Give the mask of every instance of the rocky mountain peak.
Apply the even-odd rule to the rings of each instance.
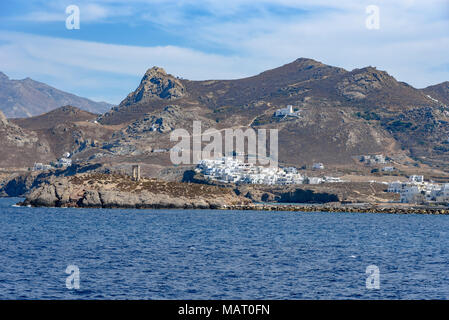
[[[166,70],[160,67],[154,66],[153,67],[147,70],[144,76],[144,78],[147,77],[152,78],[159,75],[160,76],[165,76],[167,75]]]
[[[392,81],[390,80],[396,81],[394,78],[385,71],[379,70],[375,67],[370,66],[360,69],[356,69],[351,72],[356,76],[354,77],[365,78],[369,78],[376,79],[381,82],[386,81]]]
[[[184,96],[186,92],[186,89],[180,80],[169,74],[162,68],[156,66],[147,70],[140,83],[140,84],[136,90],[128,95],[119,106],[129,106],[129,105],[141,102],[146,102],[155,99],[175,100]]]
[[[328,65],[316,60],[308,58],[299,58],[290,64],[299,72],[303,72],[315,75],[311,77],[318,77],[318,78],[322,77],[326,77],[332,75],[345,73],[347,72],[345,69]]]
[[[446,105],[449,105],[449,81],[446,81],[439,84],[429,86],[421,90],[427,95],[430,96],[431,100],[435,101],[435,100]]]
[[[324,66],[324,64],[320,62],[313,59],[307,58],[299,58],[294,61],[295,64],[306,67],[311,66],[317,67],[318,66]]]
[[[432,88],[435,89],[438,89],[445,92],[445,93],[449,93],[449,81],[447,81],[434,85],[430,86],[424,89]]]
[[[7,125],[8,123],[6,116],[0,111],[0,125]]]
[[[0,71],[0,81],[7,80],[9,80],[9,77],[7,75]]]
[[[97,113],[103,113],[110,109],[112,105],[102,102],[97,102],[84,98],[59,90],[41,82],[28,78],[19,80],[11,79],[0,71],[0,108],[8,118],[21,118],[40,115],[60,107],[62,105],[74,105],[82,109]]]
[[[337,89],[345,98],[352,100],[358,100],[366,98],[367,95],[375,90],[379,90],[383,88],[399,87],[399,83],[391,76],[387,72],[379,70],[371,66],[360,69],[355,69],[347,74],[345,76],[341,81],[337,83]]]
[[[65,113],[72,114],[76,114],[82,111],[78,108],[70,105],[65,105],[58,109],[54,110],[55,111],[59,110],[60,112]]]

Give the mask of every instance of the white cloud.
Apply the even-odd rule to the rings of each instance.
[[[449,15],[449,2],[445,0],[365,0],[361,1],[349,0],[332,1],[324,0],[231,0],[225,1],[203,0],[165,1],[161,3],[157,0],[141,0],[147,3],[157,3],[158,10],[154,13],[146,16],[151,22],[160,24],[168,31],[171,25],[175,31],[187,37],[191,35],[193,45],[206,43],[217,48],[222,48],[239,56],[253,65],[257,62],[259,67],[252,70],[259,70],[275,67],[301,57],[313,58],[331,64],[349,69],[372,65],[389,72],[398,79],[419,87],[449,80],[449,73],[447,69],[438,69],[437,66],[449,64]],[[365,7],[372,4],[380,7],[380,30],[368,30],[365,26],[366,15]],[[199,7],[212,14],[192,18],[182,14],[185,7],[190,5]],[[300,9],[305,11],[286,15],[276,11],[276,8]]]
[[[66,17],[62,12],[56,13],[58,12],[51,13],[44,11],[35,11],[24,15],[11,18],[11,20],[16,20],[32,22],[50,22],[63,21],[67,18]]]
[[[18,67],[22,65],[23,70],[40,70],[44,73],[54,74],[58,73],[60,68],[66,68],[81,69],[127,75],[143,74],[146,69],[154,65],[159,65],[176,75],[197,79],[212,77],[225,78],[231,78],[243,76],[248,69],[239,67],[243,61],[239,58],[203,53],[195,50],[173,46],[164,46],[148,47],[120,45],[49,37],[20,33],[0,31],[0,40],[4,42],[0,47],[0,67],[7,68],[9,64]]]
[[[399,80],[421,87],[449,80],[449,33],[449,5],[447,0],[420,1],[416,0],[367,0],[363,1],[347,0],[336,1],[314,0],[229,0],[225,1],[203,0],[130,0],[104,0],[95,2],[79,1],[81,21],[113,23],[116,16],[129,17],[130,24],[139,19],[148,20],[159,25],[166,32],[171,32],[188,40],[191,48],[181,47],[175,43],[170,46],[133,46],[45,37],[21,33],[0,32],[0,69],[8,73],[62,81],[70,92],[70,85],[81,93],[88,92],[93,96],[111,97],[110,101],[117,102],[136,86],[139,79],[146,69],[154,65],[162,66],[169,72],[189,79],[234,78],[252,75],[270,68],[276,67],[300,57],[308,57],[330,64],[350,69],[372,65],[387,71]],[[372,4],[380,6],[380,30],[366,30],[365,25],[365,6]],[[60,18],[56,13],[69,2],[60,1],[52,4],[51,10],[33,13],[28,16],[40,21],[53,21]],[[207,14],[192,15],[185,10],[193,8],[204,10]],[[215,48],[216,54],[203,52],[200,48]],[[279,8],[293,10],[287,15],[277,12]],[[301,9],[306,11],[295,13],[294,9]],[[120,87],[120,79],[127,79]]]
[[[190,49],[172,46],[150,47],[129,46],[47,37],[20,33],[0,31],[0,70],[15,77],[33,77],[38,80],[53,79],[48,84],[54,84],[58,88],[83,95],[94,88],[98,91],[86,96],[111,96],[108,102],[117,103],[136,87],[140,78],[147,69],[155,65],[164,67],[169,73],[191,79],[221,78],[225,79],[242,77],[253,73],[254,66],[247,60],[237,57],[228,57],[212,54],[208,54]],[[122,79],[127,79],[126,83],[122,83]],[[112,88],[107,86],[113,84]]]
[[[80,15],[84,23],[95,23],[106,22],[110,19],[113,19],[119,17],[129,17],[137,12],[125,3],[118,6],[112,6],[108,3],[104,4],[92,3],[92,1],[78,1],[75,3],[72,1],[57,1],[55,2],[44,2],[38,6],[41,9],[24,14],[8,17],[9,20],[32,22],[52,22],[65,21],[68,15],[66,14],[65,10],[67,6],[75,4],[80,8]]]
[[[325,10],[297,16],[297,19],[274,14],[254,17],[241,21],[232,21],[203,24],[194,30],[199,38],[245,56],[255,57],[264,62],[263,66],[274,67],[299,57],[309,57],[331,64],[350,69],[372,65],[387,71],[402,81],[406,81],[415,86],[420,87],[449,80],[449,73],[445,70],[435,71],[436,65],[449,65],[449,32],[449,4],[443,0],[421,1],[402,0],[397,1],[367,1],[363,2],[345,1],[333,2],[338,10]],[[368,30],[365,26],[365,5],[375,2],[380,8],[380,30]],[[324,5],[328,1],[298,1],[280,0],[279,2],[301,8]]]

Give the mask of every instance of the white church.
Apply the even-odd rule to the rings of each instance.
[[[275,115],[276,117],[283,116],[296,116],[297,114],[297,112],[294,112],[293,107],[292,105],[287,105],[287,107],[286,108],[278,109],[275,111]]]

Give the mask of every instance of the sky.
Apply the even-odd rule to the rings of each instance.
[[[24,0],[8,1],[0,0],[0,70],[13,79],[33,78],[62,90],[95,100],[117,104],[137,87],[145,71],[153,66],[163,67],[168,73],[191,80],[232,79],[254,75],[271,68],[275,68],[301,57],[309,58],[350,70],[367,66],[374,66],[389,73],[397,79],[419,88],[449,80],[449,0],[220,0],[101,0],[97,1],[53,0]],[[70,4],[79,7],[79,29],[68,29],[65,22],[71,14],[65,11]],[[367,9],[368,5],[377,7],[378,15]]]

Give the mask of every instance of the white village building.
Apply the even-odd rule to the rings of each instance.
[[[245,163],[235,158],[229,156],[216,159],[204,159],[199,161],[195,170],[202,173],[208,179],[214,180],[227,183],[243,183],[254,184],[281,185],[300,184],[307,183],[311,184],[343,182],[340,178],[332,177],[306,177],[300,174],[296,168],[292,167],[285,167],[285,168],[257,166],[251,163]]]
[[[364,155],[360,156],[360,161],[366,164],[367,165],[384,164],[388,161],[386,161],[386,157],[382,154],[377,154],[375,155]]]
[[[273,185],[276,184],[282,185],[293,184],[303,184],[304,178],[301,174],[294,172],[291,168],[286,171],[282,168],[257,166],[251,163],[244,163],[232,157],[224,157],[219,159],[204,159],[200,161],[197,166],[197,170],[203,173],[205,177],[211,179],[223,182],[238,183],[263,184]]]
[[[421,175],[412,175],[409,177],[409,181],[412,182],[419,183],[423,183],[424,181],[424,177]]]
[[[317,177],[309,177],[308,179],[308,183],[311,184],[320,184],[324,182],[323,178]]]
[[[316,170],[320,170],[324,169],[324,167],[323,163],[314,163],[312,167],[312,169]]]
[[[437,202],[449,202],[449,184],[444,184],[441,188],[437,190],[433,190],[431,193],[432,199]]]
[[[397,193],[399,193],[409,184],[405,182],[396,181],[394,182],[389,183],[388,188],[388,192]]]
[[[293,107],[292,105],[289,105],[285,108],[277,109],[275,112],[275,116],[283,116],[290,115],[294,114]]]
[[[426,182],[424,181],[424,177],[420,175],[413,175],[409,177],[409,182],[402,182],[398,181],[390,183],[388,187],[388,192],[400,193],[400,203],[425,203],[434,202],[445,203],[449,202],[449,184],[437,184]]]
[[[33,169],[31,170],[36,171],[40,171],[49,170],[53,168],[51,165],[40,163],[34,163]]]
[[[289,116],[292,117],[298,117],[300,116],[300,112],[298,111],[294,111],[293,106],[291,105],[287,105],[287,107],[279,109],[276,110],[274,116],[277,117],[285,117]]]
[[[400,193],[400,201],[401,203],[405,203],[420,202],[418,198],[422,198],[421,189],[419,186],[415,185],[407,185]],[[420,197],[418,196],[421,195]]]

